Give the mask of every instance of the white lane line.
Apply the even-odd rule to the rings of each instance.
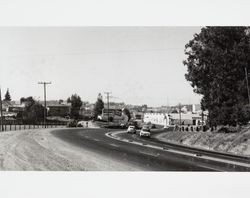
[[[153,156],[153,157],[157,157],[161,154],[158,153],[156,154],[143,151],[139,151],[139,153],[146,155]]]
[[[114,144],[108,144],[114,147],[120,147],[118,145]]]
[[[116,132],[112,133],[112,137],[111,135],[106,133],[105,135],[111,138],[116,139],[120,141],[126,142],[132,144],[134,144],[150,148],[153,148],[159,150],[164,150],[162,151],[173,153],[180,154],[192,157],[207,159],[208,160],[221,162],[230,164],[235,165],[237,165],[250,168],[250,164],[239,162],[229,160],[225,159],[216,158],[208,156],[203,156],[205,155],[200,156],[196,156],[196,154],[192,153],[185,152],[181,151],[173,150],[165,150],[161,147],[147,144],[148,145],[143,145],[143,143],[137,142],[135,141],[131,142],[125,139],[118,139],[118,138],[114,136],[118,134],[125,133],[120,131],[121,132]]]
[[[95,141],[100,142],[100,140],[98,139],[92,139]]]

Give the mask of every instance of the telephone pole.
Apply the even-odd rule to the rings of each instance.
[[[179,120],[180,124],[179,122],[180,126],[182,125],[181,120],[181,103],[179,103]]]
[[[44,88],[44,128],[46,128],[46,123],[47,111],[46,96],[46,86],[49,84],[51,84],[51,82],[38,82],[38,84],[43,84]]]
[[[113,94],[110,92],[105,92],[103,93],[107,95],[106,98],[107,96],[107,101],[108,115],[108,127],[109,125],[109,102],[110,94]]]
[[[3,116],[2,105],[2,101],[1,90],[1,86],[0,89],[0,108],[1,122],[1,131],[4,131],[3,120]]]

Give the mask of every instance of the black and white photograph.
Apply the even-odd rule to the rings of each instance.
[[[249,194],[248,185],[250,169],[250,30],[247,2],[205,1],[201,3],[195,0],[185,1],[167,1],[135,0],[128,3],[110,0],[106,1],[68,1],[43,2],[27,0],[23,2],[13,0],[0,2],[0,63],[0,197],[75,197],[139,197],[174,197],[217,197],[221,198],[240,197]]]
[[[6,27],[0,27],[1,53],[1,124],[0,144],[1,156],[1,170],[63,171],[250,171],[250,106],[249,86],[250,58],[250,28],[246,26],[206,26],[204,27]]]

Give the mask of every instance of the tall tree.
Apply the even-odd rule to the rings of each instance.
[[[63,99],[59,99],[59,104],[62,104],[64,102]]]
[[[74,119],[78,119],[79,117],[79,112],[81,107],[83,103],[81,99],[81,97],[76,94],[74,94],[69,98],[66,100],[68,101],[66,102],[71,103],[71,113],[70,111],[71,117],[73,117]]]
[[[123,110],[124,114],[128,117],[128,122],[131,118],[131,114],[129,110],[130,109],[124,108]]]
[[[222,125],[230,124],[228,125],[244,124],[250,120],[249,113],[246,113],[248,102],[247,87],[245,75],[245,69],[250,70],[250,44],[249,27],[204,27],[199,34],[195,34],[193,39],[185,46],[185,53],[188,58],[184,61],[184,65],[187,66],[187,71],[186,78],[194,89],[194,92],[202,95],[201,105],[203,110],[207,109],[209,112],[210,124],[213,125],[224,124]]]
[[[94,113],[93,111],[94,117],[95,119],[98,118],[96,117],[102,113],[102,110],[104,107],[103,97],[102,97],[101,93],[99,93],[97,99],[96,104],[95,102],[94,111],[93,109]]]
[[[44,117],[44,106],[40,104],[36,101],[34,100],[32,96],[26,98],[24,97],[21,98],[20,101],[21,104],[25,104],[24,113],[23,111],[20,115],[20,112],[18,116],[23,118],[22,119],[26,122],[31,123],[36,123],[38,121],[42,121]]]
[[[7,89],[5,96],[4,101],[11,101],[11,97],[9,91],[9,89]]]
[[[26,98],[24,97],[21,98],[20,101],[21,104],[25,104],[25,107],[28,109],[37,102],[32,98],[34,97],[30,96]]]
[[[71,97],[67,98],[67,103],[71,103],[71,98],[69,98]]]

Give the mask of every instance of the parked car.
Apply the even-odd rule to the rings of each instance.
[[[150,137],[150,133],[151,135],[150,131],[150,127],[148,125],[144,125],[141,130],[139,134],[141,138],[142,137]]]
[[[67,123],[67,127],[77,127],[77,121],[73,120],[74,121],[70,121]]]
[[[127,130],[127,133],[136,133],[136,131],[135,126],[130,125]]]

